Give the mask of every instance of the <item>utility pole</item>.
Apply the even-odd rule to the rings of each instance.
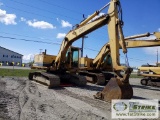
[[[40,50],[40,55],[42,53],[42,49],[38,49]]]
[[[84,45],[84,38],[88,38],[88,36],[83,36],[82,39],[82,44],[81,53],[81,57],[83,57],[83,53]]]
[[[157,67],[158,65],[158,48],[157,50]]]

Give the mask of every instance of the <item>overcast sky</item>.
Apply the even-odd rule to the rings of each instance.
[[[30,60],[36,54],[47,49],[47,53],[50,54],[57,55],[59,50],[60,45],[63,39],[67,33],[71,30],[73,26],[80,23],[83,19],[83,13],[87,17],[104,6],[106,4],[110,1],[108,0],[78,0],[80,1],[74,0],[0,0],[0,46],[4,47],[24,55],[23,61],[25,62]],[[122,4],[124,26],[123,29],[124,35],[127,36],[145,33],[150,32],[160,31],[160,0],[121,0],[121,6]],[[107,26],[103,26],[103,27],[89,34],[84,43],[84,56],[86,55],[89,57],[94,58],[100,49],[104,44],[108,42],[108,35]],[[143,64],[150,63],[156,63],[157,58],[155,57],[158,49],[160,54],[160,47],[153,47],[151,48],[143,48],[129,49],[128,55],[130,66],[139,66]],[[72,44],[75,46],[81,47],[81,39]],[[121,63],[124,63],[124,56],[121,52]],[[107,14],[107,9],[102,12]],[[41,40],[43,42],[37,42]]]

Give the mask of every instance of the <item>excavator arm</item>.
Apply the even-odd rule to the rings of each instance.
[[[160,33],[160,32],[154,32],[154,34],[153,35],[157,38],[155,39],[145,40],[147,39],[141,37],[148,37],[152,34],[149,33],[138,35],[127,37],[123,40],[125,40],[126,47],[129,48],[134,48],[145,47],[149,47],[160,46],[160,38],[158,36]],[[110,52],[110,43],[106,43],[101,49],[93,61],[93,65],[96,66],[96,69],[100,69],[101,65],[102,67],[101,63],[105,60],[104,59]],[[122,49],[122,43],[123,42],[119,41],[119,46],[120,44],[119,48]],[[141,38],[141,40],[135,40],[135,38]]]

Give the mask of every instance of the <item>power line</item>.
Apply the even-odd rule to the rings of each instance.
[[[37,0],[40,1],[46,4],[58,7],[72,12],[80,14],[84,14],[77,11],[66,8],[59,5],[55,4],[42,0]]]
[[[19,40],[24,41],[35,42],[40,43],[53,44],[57,45],[61,45],[62,44],[50,42],[40,41],[36,40],[24,39],[17,38],[5,36],[0,36],[0,38],[9,39]]]
[[[60,14],[50,11],[40,8],[30,5],[19,2],[15,1],[14,2],[25,5],[26,6],[28,6],[39,10],[44,11],[58,15],[63,16],[67,18],[71,18],[69,19],[80,21],[80,20],[67,16]],[[23,12],[34,15],[39,16],[53,20],[54,18],[46,16],[39,14],[28,11],[27,11],[20,9],[9,6],[5,5],[5,7],[6,7],[16,10],[20,12]],[[101,36],[105,36],[102,34],[101,32]],[[103,27],[102,28],[103,30]]]
[[[51,13],[56,15],[61,16],[75,20],[79,20],[72,17],[67,16],[62,14],[56,13],[52,11],[47,10],[40,8],[30,5],[19,2],[15,1],[13,2],[26,6],[31,7],[31,8],[40,10],[46,12]],[[37,15],[39,16],[46,17],[46,16],[35,13],[22,10],[24,12]],[[18,9],[10,6],[5,5],[5,6],[10,8],[13,9],[17,10],[21,10],[22,9]],[[14,0],[12,0],[12,1],[13,1]]]
[[[31,42],[42,43],[49,44],[62,45],[59,43],[48,42],[35,40],[25,39],[18,38],[5,36],[0,36],[0,38],[9,39],[19,40],[22,41]],[[99,51],[97,50],[96,50],[88,48],[83,48],[86,49],[93,51]]]
[[[25,35],[15,34],[14,34],[3,32],[0,31],[0,33],[2,33],[8,35],[14,35],[24,37],[31,38],[40,39],[42,40],[46,40],[53,41],[53,40],[45,38],[42,39],[43,38],[33,37]],[[86,49],[93,51],[100,52],[98,50],[89,48],[87,47],[83,48]],[[14,39],[18,39],[20,38],[16,38]],[[23,39],[24,39],[25,38],[23,38]],[[27,40],[28,40],[28,39],[27,38]],[[78,44],[77,45],[78,47]]]
[[[86,49],[93,51],[99,52],[99,51],[94,49],[88,48],[83,48]]]
[[[20,2],[14,1],[14,2],[25,5],[26,6],[32,7],[33,8],[38,9],[42,11],[44,11],[58,15],[63,16],[67,18],[69,18],[73,20],[80,21],[82,20],[77,19],[67,16],[65,16],[61,14],[56,13],[51,11],[45,10],[44,9],[33,6],[25,4]],[[53,20],[53,18],[51,17],[46,16],[39,14],[27,11],[20,9],[9,6],[5,5],[7,7],[18,11],[27,13],[39,16]],[[105,29],[106,30],[103,26],[102,29]],[[102,33],[101,36],[104,36]]]
[[[49,5],[58,7],[62,9],[68,10],[69,11],[80,14],[84,14],[83,13],[70,9],[67,8],[59,5],[55,4],[42,0],[38,0],[38,3],[40,1],[44,3]],[[45,10],[34,6],[33,6],[26,4],[13,0],[11,1],[15,1],[13,2],[20,4],[31,7],[34,7],[38,9]],[[46,11],[48,11],[47,9]],[[49,12],[50,12],[50,11],[49,10]],[[57,14],[57,13],[56,12],[56,14]]]
[[[12,34],[14,33],[9,33],[0,31],[0,33],[8,35],[14,35],[22,37],[33,38],[37,39],[46,40],[53,41],[53,38],[52,40],[47,38],[45,38],[33,37],[25,35],[15,34],[16,33]],[[98,51],[99,50],[88,48],[89,47],[85,47],[85,49],[89,49],[94,51]],[[77,46],[78,46],[78,45],[77,44]]]
[[[9,6],[5,5],[5,7],[6,7],[16,10],[20,12],[24,12],[30,14],[43,17],[43,18],[47,18],[53,20],[54,18],[42,15],[35,13],[27,11],[20,9]],[[70,18],[72,17],[67,17],[73,20],[77,20],[76,21],[78,20],[79,21],[81,20]],[[102,32],[101,35],[102,36],[104,36]],[[106,34],[105,32],[104,34]],[[24,16],[23,15],[23,17],[24,17]],[[26,18],[26,17],[25,16],[25,18]],[[103,30],[103,27],[102,28]]]
[[[53,20],[53,18],[51,17],[46,16],[35,13],[27,11],[20,9],[9,6],[5,5],[5,7],[6,7],[16,10],[20,12],[24,12],[30,14],[39,16]]]
[[[43,41],[33,40],[27,39],[23,39],[11,37],[5,36],[0,36],[0,38],[9,39],[19,40],[24,41],[33,42],[42,43],[49,44],[62,45],[59,43],[47,42]],[[137,59],[129,57],[128,58],[130,59],[140,61],[144,61],[146,60]],[[86,49],[93,51],[99,52],[99,50],[97,50],[89,48],[83,48]],[[123,58],[124,58],[124,56],[120,56]]]
[[[35,40],[25,39],[21,39],[12,37],[4,36],[0,36],[0,38],[9,39],[19,40],[28,42],[32,42],[41,43],[50,44],[59,45],[59,46],[62,44],[58,43],[48,42]],[[137,59],[129,57],[127,58],[130,59],[138,61],[142,61],[140,62],[144,61],[143,62],[147,60],[145,60]],[[94,51],[99,52],[99,50],[97,50],[89,48],[83,48],[86,49],[96,52]],[[123,56],[119,56],[123,58],[125,57]]]
[[[141,62],[147,61],[145,60],[139,59],[128,57],[128,59]],[[120,57],[125,58],[124,56],[120,56]]]
[[[44,40],[54,41],[53,40],[45,38],[41,38],[28,36],[26,35],[14,34],[3,32],[0,31],[0,33],[10,35],[14,35],[24,37],[30,38],[34,38]]]
[[[8,35],[14,35],[22,37],[32,38],[44,40],[53,41],[53,38],[52,40],[47,38],[45,38],[33,37],[25,35],[15,34],[11,33],[3,32],[0,31],[0,33]],[[90,50],[97,51],[99,50],[92,49]],[[87,48],[85,49],[91,49],[89,48],[85,47]],[[60,42],[61,42],[61,41],[60,40]],[[78,45],[77,44],[77,46],[78,46]]]

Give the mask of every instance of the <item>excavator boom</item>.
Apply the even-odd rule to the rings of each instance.
[[[61,62],[64,62],[65,61],[66,53],[69,47],[70,46],[71,46],[73,42],[84,36],[89,33],[107,24],[109,19],[109,17],[106,13],[106,15],[104,15],[101,17],[95,20],[94,21],[79,27],[78,27],[75,29],[69,32],[66,36],[63,41],[59,52],[56,58],[55,63],[59,63],[57,67],[58,69],[60,66]]]
[[[156,38],[154,39],[147,40],[144,38],[141,37],[147,37],[145,36],[149,37],[151,34],[149,33],[138,35],[127,37],[123,40],[125,40],[126,47],[129,48],[134,48],[145,47],[149,47],[160,46],[160,41],[158,36],[155,35],[158,35],[160,32],[155,32],[155,34],[154,34]],[[104,60],[104,59],[108,54],[109,52],[110,54],[110,43],[106,43],[101,49],[97,55],[94,59],[93,61],[93,65],[96,66],[96,69],[100,69],[101,65],[101,64]],[[122,49],[122,43],[123,42],[119,41],[119,48]],[[141,40],[137,40],[133,38],[141,38]]]
[[[117,2],[111,1],[111,2],[107,4],[98,11],[95,12],[86,19],[79,24],[75,26],[77,27],[72,30],[67,33],[69,34],[67,34],[62,42],[59,52],[56,58],[55,63],[58,63],[57,69],[59,69],[61,64],[61,63],[65,61],[65,56],[67,51],[69,47],[70,46],[71,46],[73,42],[84,36],[89,33],[90,33],[95,30],[107,24],[108,24],[110,16],[110,14],[105,14],[101,16],[96,19],[92,20],[93,18],[99,14],[102,10],[108,6],[111,8],[116,6],[111,5],[109,4],[113,2],[115,3]],[[118,8],[113,8],[116,9]],[[112,12],[114,12],[113,10]]]

